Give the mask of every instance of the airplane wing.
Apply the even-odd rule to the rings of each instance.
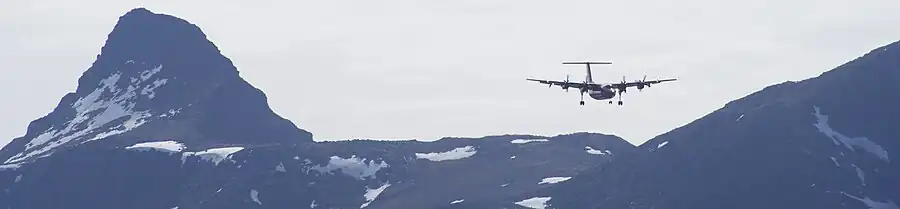
[[[527,79],[525,80],[538,82],[544,84],[556,85],[562,87],[568,86],[569,87],[576,88],[580,89],[585,87],[585,83],[572,82],[556,81],[547,80],[533,79]],[[587,84],[590,85],[592,84]]]
[[[663,83],[661,82],[674,81],[678,79],[663,79],[661,80],[641,81],[634,82],[616,83],[611,83],[612,88],[621,88],[623,89],[629,87],[646,86],[644,85]]]

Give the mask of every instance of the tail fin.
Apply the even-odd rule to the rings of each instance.
[[[592,75],[590,65],[591,64],[587,64],[586,67],[586,76],[585,81],[588,83],[594,83],[592,79]]]
[[[585,64],[586,66],[586,74],[585,81],[588,83],[593,83],[592,76],[592,74],[590,66],[592,64],[613,64],[610,62],[595,62],[591,61],[573,62],[565,61],[561,63],[564,64]]]

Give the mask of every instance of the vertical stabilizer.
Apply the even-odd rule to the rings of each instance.
[[[585,81],[588,83],[594,83],[592,79],[592,75],[591,71],[590,64],[586,64],[586,74]]]
[[[586,73],[585,82],[590,83],[594,83],[592,79],[592,74],[590,66],[592,64],[613,64],[610,62],[598,62],[585,61],[581,62],[562,62],[562,64],[585,64],[586,66]]]

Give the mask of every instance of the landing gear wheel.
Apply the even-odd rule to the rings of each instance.
[[[622,104],[623,106],[623,102],[622,101],[618,101],[618,103],[617,104],[621,106]]]
[[[586,103],[584,101],[579,101],[581,102],[578,104],[583,105]]]
[[[610,104],[613,104],[613,102],[611,101],[607,102]]]

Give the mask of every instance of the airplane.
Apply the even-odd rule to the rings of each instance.
[[[610,62],[595,62],[591,61],[577,62],[565,61],[561,64],[582,64],[586,65],[586,73],[585,80],[581,83],[569,81],[568,74],[565,81],[555,81],[535,79],[528,78],[527,81],[534,81],[549,85],[549,87],[556,85],[567,91],[571,87],[580,89],[581,97],[580,105],[585,105],[584,98],[584,94],[587,93],[592,98],[596,100],[608,100],[618,95],[618,105],[623,105],[621,98],[622,93],[625,93],[628,87],[636,87],[640,91],[646,87],[650,87],[651,85],[669,81],[674,81],[677,79],[669,79],[646,81],[646,74],[643,80],[639,80],[634,82],[626,82],[624,75],[621,83],[594,83],[592,79],[591,64],[613,64]],[[612,104],[613,100],[610,100],[608,104]]]

